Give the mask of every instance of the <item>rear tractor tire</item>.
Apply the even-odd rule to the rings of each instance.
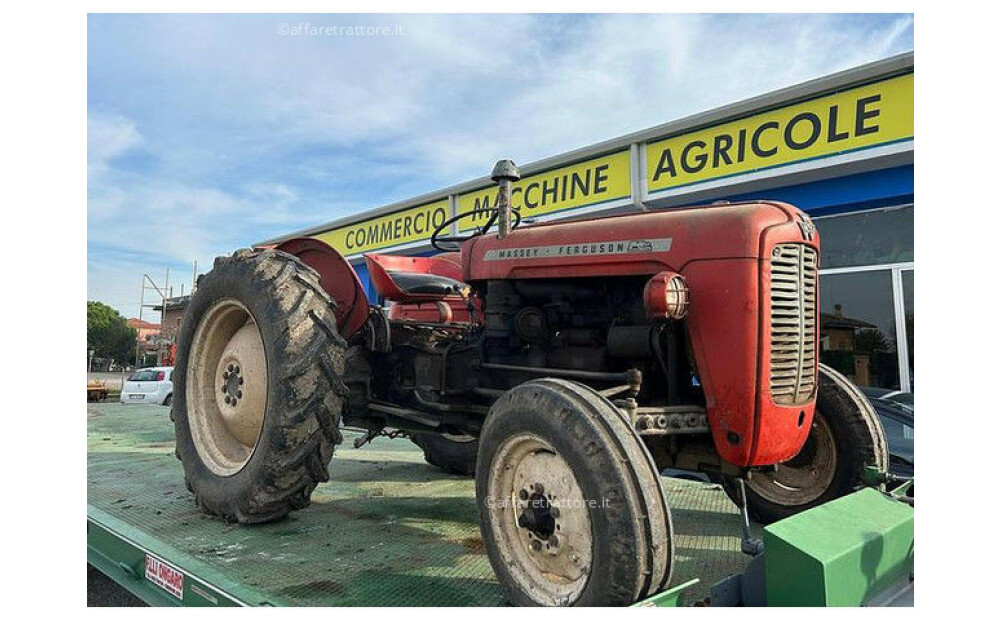
[[[473,476],[475,472],[479,442],[476,438],[469,436],[456,436],[431,433],[415,433],[412,437],[412,441],[423,450],[426,462],[442,470],[452,474],[466,477]]]
[[[201,278],[185,317],[179,339],[171,416],[174,421],[178,457],[182,462],[187,485],[203,511],[231,522],[256,523],[273,521],[309,504],[311,493],[318,483],[328,480],[328,467],[335,445],[341,441],[339,422],[345,394],[343,382],[345,342],[336,329],[335,304],[321,287],[318,274],[293,255],[273,250],[245,250],[216,260],[213,270]]]
[[[673,533],[670,513],[653,460],[637,433],[607,400],[588,387],[569,381],[546,378],[523,383],[505,393],[491,408],[482,431],[476,471],[476,486],[480,529],[491,564],[510,601],[518,605],[603,606],[628,605],[663,590],[669,582],[673,558]]]
[[[745,482],[747,505],[751,518],[762,524],[772,523],[850,493],[861,485],[865,467],[874,465],[885,471],[888,465],[888,449],[885,434],[878,417],[868,400],[846,377],[826,365],[819,364],[819,388],[812,428],[805,444],[798,455],[768,471],[754,471]],[[723,479],[723,485],[730,498],[740,506],[739,493],[735,479]]]

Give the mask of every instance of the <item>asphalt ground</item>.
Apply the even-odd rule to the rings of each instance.
[[[94,567],[87,564],[87,607],[141,607],[147,605]]]

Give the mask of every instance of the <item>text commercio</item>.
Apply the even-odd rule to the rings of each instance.
[[[347,249],[352,250],[374,245],[388,244],[404,241],[414,235],[426,236],[443,223],[447,218],[447,208],[443,206],[430,211],[423,210],[413,213],[382,220],[377,220],[363,224],[353,228],[347,232],[345,240]]]

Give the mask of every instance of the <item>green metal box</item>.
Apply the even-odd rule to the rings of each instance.
[[[892,499],[873,489],[865,489],[767,526],[763,533],[767,606],[855,606],[863,604],[879,592],[912,572],[914,547],[914,512],[912,507]]]

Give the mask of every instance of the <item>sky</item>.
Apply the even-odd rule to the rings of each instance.
[[[88,20],[88,258],[88,299],[106,302],[127,317],[138,316],[142,273],[163,286],[168,269],[174,294],[190,291],[193,263],[204,273],[214,257],[268,238],[377,207],[488,174],[496,159],[509,158],[523,164],[913,49],[912,15],[265,15],[243,16],[159,15],[91,15]],[[352,34],[383,26],[382,34]],[[158,320],[147,308],[142,317]]]

